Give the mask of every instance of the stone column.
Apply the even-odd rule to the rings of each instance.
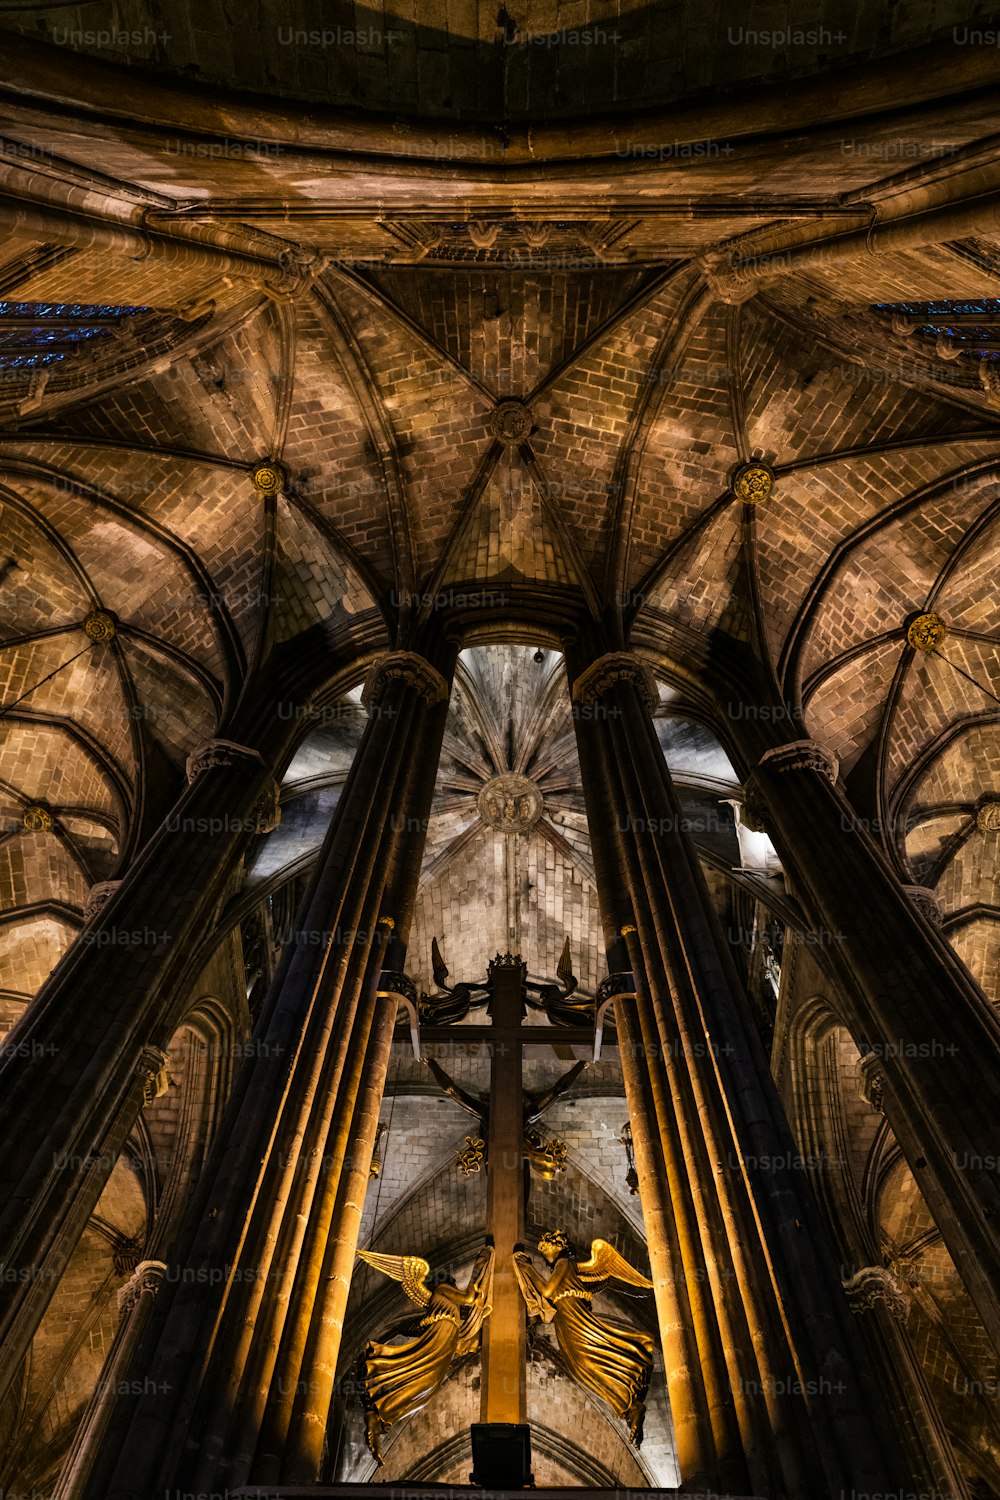
[[[574,718],[600,906],[611,973],[600,989],[598,999],[613,999],[618,1047],[629,1110],[677,1456],[681,1482],[694,1488],[741,1492],[749,1486],[706,1270],[667,1085],[662,1052],[656,1042],[647,1050],[643,1040],[642,1017],[650,1031],[646,994],[639,994],[622,932],[633,928],[633,906],[619,838],[623,817],[614,769],[607,759],[607,734],[597,730],[592,722],[608,714],[607,704],[574,704]]]
[[[860,1320],[868,1342],[873,1349],[881,1383],[909,1452],[918,1457],[920,1468],[911,1472],[909,1486],[916,1494],[923,1490],[955,1500],[971,1500],[968,1484],[954,1457],[954,1450],[906,1330],[911,1298],[906,1287],[887,1267],[867,1266],[858,1271],[844,1285],[850,1308]]]
[[[813,928],[818,956],[835,978],[842,1018],[862,1053],[878,1066],[885,1113],[993,1345],[1000,1351],[1000,1180],[994,1166],[1000,1157],[1000,1088],[996,1069],[1000,1050],[1000,1017],[937,929],[924,895],[903,885],[838,787],[836,758],[812,740],[799,740],[760,751],[760,740],[745,746],[756,762],[750,790],[795,885],[795,892]]]
[[[300,1267],[288,1338],[282,1348],[283,1390],[271,1402],[252,1471],[254,1480],[317,1483],[335,1382],[339,1351],[388,1067],[396,1013],[401,999],[416,1004],[415,986],[402,972],[415,904],[448,707],[443,699],[427,708],[419,734],[408,747],[407,778],[401,797],[384,900],[393,924],[379,975],[371,977],[375,998],[365,1047],[358,1039],[355,1056],[360,1065],[356,1086],[349,1094],[354,1110],[344,1111],[331,1147],[331,1157],[343,1162],[338,1180],[331,1176],[327,1186],[326,1206],[310,1260]]]
[[[122,1397],[86,1495],[144,1500],[155,1490],[225,1490],[253,1478],[268,1396],[296,1391],[303,1330],[310,1328],[330,1243],[337,1239],[336,1205],[357,1188],[350,1144],[352,1124],[367,1139],[372,1096],[381,1089],[396,1007],[379,998],[381,971],[395,915],[385,908],[401,842],[412,819],[425,829],[449,691],[447,678],[422,657],[400,651],[383,658],[373,669],[364,697],[371,716],[328,832],[297,926],[269,993],[252,1051],[237,1082],[133,1368],[168,1389],[169,1395]],[[456,654],[449,649],[441,657],[449,678]]]
[[[796,1172],[794,1145],[692,845],[652,722],[655,687],[634,656],[613,652],[575,674],[572,688],[580,730],[603,741],[605,766],[614,777],[621,859],[633,907],[635,931],[626,934],[632,971],[656,1036],[643,1032],[646,1053],[658,1045],[664,1064],[689,1184],[752,1489],[800,1500],[836,1499],[843,1491],[892,1491],[905,1471],[840,1286],[808,1183]]]
[[[81,1421],[53,1492],[52,1500],[77,1500],[82,1493],[92,1462],[102,1440],[114,1403],[119,1382],[125,1378],[139,1337],[166,1267],[163,1261],[151,1260],[139,1263],[129,1279],[118,1291],[119,1324],[112,1347],[102,1369],[98,1385]]]
[[[188,759],[188,785],[175,808],[121,880],[94,892],[89,921],[0,1049],[0,1130],[4,1143],[0,1169],[0,1394],[16,1374],[60,1277],[81,1236],[141,1107],[145,1078],[144,1048],[154,1035],[167,1036],[190,951],[218,906],[224,881],[273,802],[274,778],[262,752],[228,740],[211,740]]]

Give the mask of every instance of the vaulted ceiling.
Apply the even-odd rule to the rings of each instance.
[[[612,7],[508,7],[523,40],[498,37],[484,7],[448,7],[399,43],[458,68],[506,66],[507,104],[426,109],[431,93],[393,93],[393,114],[363,118],[337,108],[375,68],[372,51],[338,38],[345,93],[327,86],[330,42],[272,47],[260,81],[248,60],[261,17],[235,29],[208,8],[196,28],[163,10],[164,45],[51,44],[70,12],[9,10],[0,81],[0,214],[10,231],[0,254],[0,487],[3,718],[0,722],[0,991],[22,1005],[78,928],[90,886],[114,875],[176,795],[188,751],[221,726],[277,643],[321,639],[337,667],[410,638],[414,622],[443,608],[462,616],[469,646],[534,639],[548,655],[496,644],[461,669],[421,900],[422,942],[458,910],[471,931],[503,932],[499,837],[478,819],[476,796],[488,777],[537,763],[546,812],[524,845],[531,872],[560,870],[543,958],[552,965],[570,907],[593,924],[586,840],[557,658],[561,622],[586,617],[645,654],[678,698],[663,711],[705,715],[720,639],[762,663],[789,705],[789,738],[809,731],[837,753],[850,792],[906,879],[936,884],[961,953],[996,992],[995,836],[981,807],[1000,792],[996,710],[997,423],[992,366],[1000,244],[992,195],[1000,182],[984,48],[959,45],[957,16],[947,64],[906,49],[933,36],[857,20],[818,79],[773,90],[754,45],[725,40],[749,15],[720,19],[679,104],[678,66],[656,73],[658,40],[678,19],[664,7],[621,6],[628,45],[586,43],[593,114],[573,128],[535,121],[517,69],[570,83],[568,27],[605,23]],[[756,508],[733,498],[733,469],[755,456],[775,469],[774,495]],[[907,618],[933,607],[951,631],[939,654],[914,653],[904,638]],[[312,848],[303,789],[285,785],[290,859]],[[285,466],[283,494],[262,495],[251,471],[266,456]],[[820,53],[794,41],[783,55],[789,76],[815,71]],[[118,617],[115,640],[91,642],[81,627],[94,610]],[[206,87],[236,80],[282,94],[268,101]],[[941,304],[978,307],[968,339]],[[628,57],[644,69],[622,115]],[[308,789],[321,823],[336,792]],[[49,811],[51,828],[24,825],[33,806]],[[338,759],[316,775],[336,788]],[[268,879],[286,865],[274,845]]]

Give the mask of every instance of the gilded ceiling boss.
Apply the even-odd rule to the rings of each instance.
[[[427,1261],[417,1256],[399,1256],[360,1251],[360,1257],[376,1269],[400,1282],[409,1298],[428,1311],[419,1323],[422,1331],[418,1337],[402,1344],[368,1342],[359,1367],[366,1415],[366,1436],[369,1449],[381,1467],[381,1437],[386,1428],[422,1410],[445,1380],[453,1360],[471,1352],[477,1346],[484,1319],[489,1316],[494,1257],[493,1248],[485,1245],[476,1260],[466,1289],[460,1290],[451,1276],[441,1277],[432,1291],[425,1282],[431,1267]]]
[[[580,1384],[603,1399],[628,1425],[631,1439],[639,1446],[652,1364],[653,1337],[616,1321],[597,1317],[591,1310],[593,1285],[612,1279],[649,1290],[654,1284],[626,1262],[610,1244],[600,1238],[592,1240],[590,1258],[581,1263],[566,1233],[558,1229],[546,1232],[537,1245],[552,1271],[546,1281],[524,1251],[514,1252],[515,1271],[530,1315],[553,1325],[560,1349],[570,1374]]]

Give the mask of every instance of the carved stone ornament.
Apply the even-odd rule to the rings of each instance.
[[[882,1304],[899,1322],[905,1322],[910,1307],[910,1298],[906,1289],[892,1272],[885,1267],[871,1266],[863,1268],[843,1284],[849,1305],[855,1313],[869,1312]]]
[[[997,368],[997,362],[988,358],[983,358],[979,365],[979,376],[981,387],[992,404],[1000,405],[1000,372]]]
[[[983,834],[1000,832],[1000,799],[985,801],[978,809],[976,815],[977,829]]]
[[[449,696],[448,684],[442,675],[423,657],[416,653],[404,651],[385,653],[371,667],[362,692],[362,706],[370,713],[390,680],[401,680],[417,689],[424,702],[430,706],[447,700]]]
[[[759,790],[753,782],[749,781],[744,788],[744,792],[741,816],[742,825],[753,833],[767,833],[766,818],[766,806],[760,794]]]
[[[53,818],[51,812],[41,804],[35,804],[27,807],[22,816],[22,821],[24,829],[31,832],[50,832],[53,828]]]
[[[914,649],[925,653],[934,652],[948,635],[948,627],[941,616],[933,612],[923,612],[910,619],[906,629],[906,639],[909,646]]]
[[[930,888],[922,885],[905,885],[904,889],[912,904],[931,925],[940,928],[943,922],[943,916],[936,893]]]
[[[620,682],[631,682],[637,687],[648,711],[654,713],[659,704],[659,696],[655,681],[649,669],[639,658],[628,652],[611,652],[601,656],[582,672],[572,685],[572,700],[576,702],[591,705]]]
[[[95,611],[88,614],[83,621],[83,628],[87,638],[96,643],[106,643],[115,637],[117,629],[115,618],[107,612],[101,611]]]
[[[135,1071],[143,1082],[143,1107],[148,1106],[165,1093],[169,1083],[167,1071],[168,1054],[155,1047],[147,1045],[142,1051]]]
[[[121,1277],[130,1277],[138,1264],[143,1245],[143,1236],[130,1237],[119,1236],[112,1246],[112,1264],[115,1275]]]
[[[868,1052],[859,1058],[858,1065],[860,1094],[871,1106],[873,1110],[881,1113],[883,1109],[883,1098],[885,1082],[885,1075],[882,1069],[881,1060],[875,1052]]]
[[[257,463],[251,472],[254,485],[261,494],[268,496],[280,494],[284,490],[287,480],[286,472],[281,464],[276,461],[268,459]]]
[[[530,411],[522,402],[511,399],[502,401],[495,408],[490,419],[490,426],[493,436],[503,443],[509,445],[516,445],[526,440],[532,431],[533,423]]]
[[[167,1267],[167,1263],[157,1260],[140,1261],[135,1267],[127,1283],[118,1290],[117,1299],[119,1315],[123,1318],[133,1310],[143,1295],[155,1293],[162,1280]]]
[[[739,306],[752,299],[762,288],[762,279],[753,275],[750,270],[733,264],[732,257],[708,256],[701,261],[701,268],[707,285],[715,297],[726,305]]]
[[[99,882],[91,886],[85,901],[83,913],[84,921],[90,921],[107,904],[121,883],[118,879],[109,881]]]
[[[267,834],[275,830],[281,823],[280,790],[278,783],[272,780],[268,788],[264,790],[256,800],[249,816],[249,820],[255,832],[259,835]]]
[[[732,487],[734,495],[743,503],[755,505],[766,502],[771,496],[775,481],[774,471],[766,464],[758,459],[739,466],[733,478]]]
[[[544,811],[542,794],[530,779],[517,773],[505,773],[494,777],[482,786],[477,798],[477,807],[480,817],[487,827],[506,833],[528,832],[539,821]]]
[[[801,739],[767,750],[758,763],[760,769],[782,772],[805,770],[821,772],[835,786],[839,772],[839,761],[837,756],[812,739]]]
[[[328,257],[319,252],[296,246],[283,248],[278,257],[279,264],[274,274],[257,283],[260,289],[268,298],[277,303],[290,303],[296,300],[308,289],[312,282],[325,268],[329,261]]]
[[[188,755],[186,763],[186,772],[188,783],[192,783],[202,774],[211,770],[244,764],[249,767],[254,764],[263,764],[263,759],[258,751],[226,739],[208,739]]]

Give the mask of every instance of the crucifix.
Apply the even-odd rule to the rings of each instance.
[[[496,958],[488,967],[491,984],[490,1013],[491,1079],[488,1116],[487,1161],[487,1221],[493,1240],[496,1257],[492,1314],[484,1325],[482,1357],[481,1422],[523,1424],[526,1420],[526,1308],[514,1273],[514,1250],[524,1242],[525,1199],[523,1069],[521,1026],[525,1009],[522,992],[527,967],[518,958],[512,964]]]
[[[552,1269],[548,1278],[535,1267],[523,1244],[531,1173],[550,1180],[566,1165],[565,1145],[545,1140],[536,1124],[541,1114],[570,1087],[595,1054],[594,1002],[576,996],[567,940],[557,971],[562,985],[532,983],[520,955],[499,954],[489,963],[486,982],[446,986],[448,971],[434,942],[434,975],[441,994],[421,997],[420,1042],[480,1043],[490,1051],[489,1094],[477,1096],[460,1087],[432,1057],[424,1057],[439,1086],[479,1120],[480,1136],[471,1139],[464,1171],[480,1170],[483,1147],[487,1177],[486,1243],[464,1291],[450,1283],[432,1294],[423,1281],[431,1267],[423,1258],[360,1253],[371,1265],[401,1281],[411,1298],[430,1309],[422,1324],[429,1331],[404,1347],[369,1344],[361,1363],[370,1448],[381,1463],[379,1440],[385,1427],[420,1410],[443,1382],[457,1353],[471,1352],[470,1329],[481,1342],[482,1374],[480,1424],[472,1429],[478,1483],[515,1488],[527,1483],[526,1315],[552,1323],[571,1377],[605,1399],[638,1442],[651,1361],[650,1337],[596,1318],[590,1311],[591,1285],[613,1278],[646,1288],[652,1285],[603,1240],[593,1240],[589,1261],[578,1257],[564,1230],[549,1231],[538,1244]],[[524,1089],[524,1045],[545,1043],[562,1048],[569,1043],[585,1044],[589,1053],[543,1092]],[[608,1356],[595,1364],[591,1351],[609,1337],[620,1353],[609,1358],[620,1365],[608,1382]],[[490,1025],[454,1025],[485,1004]],[[528,1006],[545,1013],[548,1024],[524,1026]],[[519,1471],[510,1446],[519,1433],[525,1457]]]

